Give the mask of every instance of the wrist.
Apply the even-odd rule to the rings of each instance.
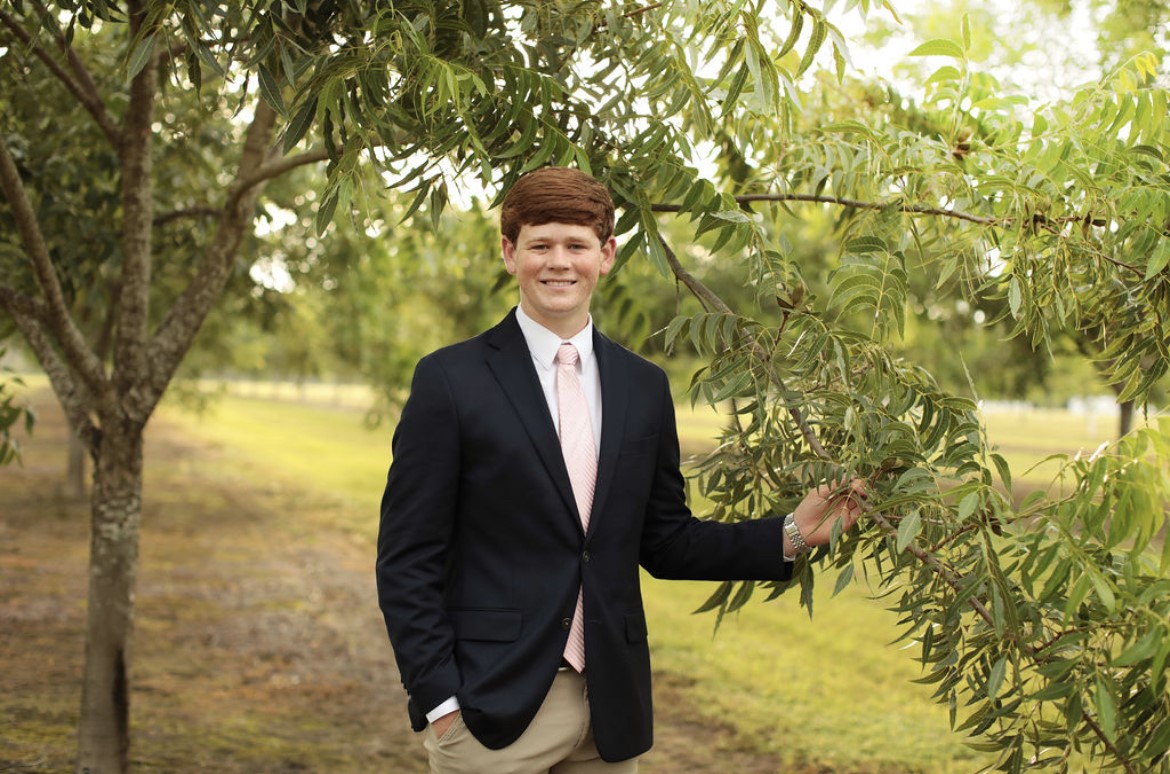
[[[791,545],[794,556],[804,555],[810,552],[812,548],[803,537],[795,521],[795,513],[790,513],[783,519],[783,530]]]

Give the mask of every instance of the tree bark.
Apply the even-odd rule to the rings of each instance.
[[[68,500],[77,502],[86,499],[86,487],[85,482],[87,449],[78,436],[71,432],[69,436],[66,477],[64,484],[65,495]]]
[[[1135,411],[1135,404],[1132,400],[1119,403],[1119,415],[1118,438],[1124,437],[1132,430]]]
[[[102,416],[102,440],[95,462],[94,488],[91,500],[92,527],[86,649],[76,774],[121,774],[129,770],[129,674],[141,507],[143,458],[143,425],[115,417]]]

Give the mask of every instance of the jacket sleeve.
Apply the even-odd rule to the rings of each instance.
[[[666,377],[661,375],[661,421],[654,477],[643,525],[640,562],[650,574],[658,578],[700,580],[786,580],[791,577],[792,565],[783,558],[783,516],[773,516],[731,523],[697,519],[692,515],[685,501],[685,485],[680,469],[680,455],[674,407]]]
[[[418,711],[423,714],[458,692],[462,681],[454,656],[454,634],[444,606],[445,566],[454,529],[458,497],[460,444],[458,413],[446,375],[437,357],[429,356],[418,362],[409,395],[393,438],[393,456],[382,501],[377,549],[376,575],[379,600],[403,683]]]

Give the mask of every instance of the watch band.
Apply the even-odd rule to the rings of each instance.
[[[788,536],[796,555],[808,554],[813,549],[805,540],[795,522],[794,513],[789,513],[785,518],[783,524],[784,531]]]

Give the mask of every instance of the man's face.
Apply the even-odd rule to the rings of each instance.
[[[505,237],[501,241],[506,270],[518,279],[521,306],[533,320],[567,338],[579,332],[587,324],[591,297],[600,276],[608,274],[614,264],[616,241],[612,236],[603,244],[590,226],[560,223],[521,226],[515,245]]]

